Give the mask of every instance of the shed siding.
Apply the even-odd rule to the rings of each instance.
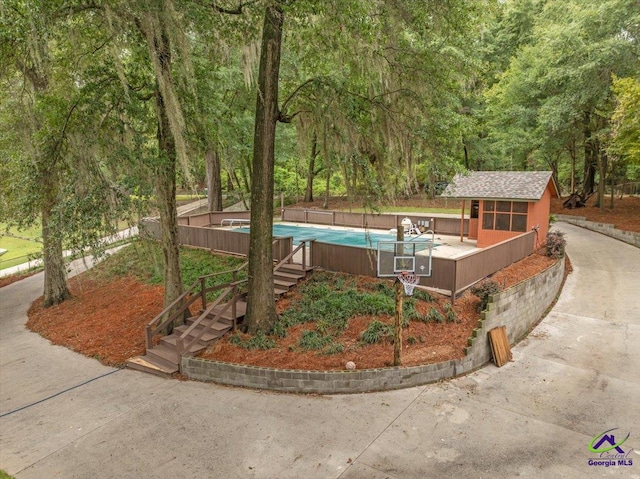
[[[519,232],[495,230],[490,230],[484,229],[482,220],[484,212],[485,201],[483,200],[479,202],[479,217],[478,224],[477,247],[484,248],[501,242],[518,236],[523,234],[523,232]],[[532,203],[528,203],[527,218],[530,216]]]
[[[549,218],[551,198],[550,182],[539,202],[529,204],[529,212],[527,224],[527,230],[530,231],[536,226],[538,226],[538,233],[535,246],[536,248],[547,242],[546,241],[546,237],[549,229]]]

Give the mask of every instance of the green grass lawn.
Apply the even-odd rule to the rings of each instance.
[[[31,256],[40,253],[42,249],[42,244],[39,240],[41,234],[41,230],[39,225],[23,230],[18,230],[15,228],[10,228],[7,232],[7,227],[5,223],[0,223],[0,248],[8,250],[0,258],[0,269],[2,269],[27,262]]]
[[[133,242],[131,246],[126,248],[111,256],[91,270],[91,274],[109,277],[131,275],[142,281],[152,284],[163,284],[163,261],[161,247],[157,242],[139,240]],[[235,256],[211,253],[207,250],[188,248],[181,248],[180,257],[182,278],[185,287],[191,286],[200,276],[234,270],[244,263],[247,259]],[[216,278],[215,285],[232,281],[232,276],[228,274]],[[243,279],[246,275],[246,269],[240,275]]]
[[[398,206],[386,206],[379,209],[380,213],[394,213],[399,212],[427,214],[432,213],[455,214],[459,215],[461,210],[458,208],[434,208],[420,207]],[[369,207],[367,209],[360,207],[349,210],[355,213],[371,213],[372,211]]]
[[[14,477],[8,474],[2,470],[0,470],[0,479],[14,479]]]
[[[202,199],[206,198],[206,195],[198,194],[177,194],[176,196],[176,200],[179,201],[195,200]]]

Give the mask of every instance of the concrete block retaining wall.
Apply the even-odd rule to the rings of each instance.
[[[563,280],[565,263],[563,259],[536,276],[520,283],[491,297],[490,301],[485,311],[481,313],[481,317],[465,351],[467,357],[471,358],[473,364],[477,367],[491,360],[491,351],[487,333],[495,327],[506,326],[509,343],[514,344],[524,337],[527,333],[543,315],[558,295]]]
[[[492,327],[506,325],[510,343],[517,341],[539,320],[559,293],[564,273],[564,261],[560,261],[542,273],[494,296],[468,343],[465,358],[429,365],[346,371],[322,371],[288,370],[243,365],[186,357],[182,359],[181,370],[183,374],[192,379],[231,385],[290,392],[333,394],[340,393],[356,393],[413,387],[465,374],[487,363],[491,358],[491,354],[487,334]]]
[[[557,214],[556,218],[561,221],[588,229],[622,241],[640,248],[640,233],[617,229],[613,224],[599,223],[588,221],[583,217]]]

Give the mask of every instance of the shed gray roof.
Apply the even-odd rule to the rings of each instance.
[[[479,171],[466,174],[456,174],[441,196],[462,199],[497,199],[531,201],[536,201],[541,199],[548,184],[551,180],[553,190],[552,194],[557,197],[557,189],[552,177],[552,171],[519,171],[515,172],[505,171]]]

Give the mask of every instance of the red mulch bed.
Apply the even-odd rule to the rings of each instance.
[[[596,198],[594,194],[587,202],[587,206],[580,208],[572,209],[562,208],[563,199],[556,199],[552,200],[551,209],[551,213],[586,217],[587,220],[600,223],[614,224],[616,228],[627,231],[640,232],[640,197],[636,197],[626,196],[622,198],[614,198],[614,209],[609,208],[610,197],[605,198],[605,206],[604,210],[595,207]]]
[[[159,286],[151,286],[141,283],[130,277],[125,277],[114,280],[97,280],[86,274],[70,279],[70,288],[73,298],[61,304],[47,308],[42,308],[42,297],[34,302],[28,312],[27,328],[40,334],[55,344],[64,346],[87,356],[96,358],[104,364],[112,366],[122,366],[128,358],[145,353],[144,328],[163,308],[163,288]]]
[[[344,346],[344,352],[325,356],[315,351],[301,351],[297,344],[302,332],[315,329],[315,323],[311,322],[290,328],[287,337],[277,340],[277,348],[265,350],[247,350],[230,343],[227,336],[199,356],[203,358],[251,365],[289,369],[326,370],[343,370],[347,361],[353,361],[358,369],[387,367],[392,365],[393,355],[393,344],[389,341],[380,344],[361,345],[360,336],[374,318],[392,325],[394,319],[389,316],[358,316],[350,319],[346,330],[335,339]],[[479,299],[467,292],[455,301],[454,310],[458,321],[445,323],[413,321],[403,331],[402,364],[408,366],[434,363],[463,357],[467,342],[480,317],[478,310]],[[540,272],[554,264],[554,260],[537,252],[497,273],[492,277],[505,289]],[[449,297],[431,293],[436,302],[417,301],[417,310],[424,315],[434,306],[444,315],[444,304],[449,302]],[[287,297],[278,304],[279,311],[286,308],[291,298]],[[374,279],[361,277],[358,282],[370,282]]]
[[[4,287],[31,276],[38,273],[40,271],[30,271],[32,272],[14,274],[10,276],[7,276],[0,278],[0,288]]]
[[[60,305],[45,309],[41,306],[42,298],[35,301],[29,310],[27,328],[39,333],[53,343],[61,345],[112,366],[121,366],[128,357],[144,354],[144,327],[162,309],[163,287],[143,284],[130,277],[115,279],[97,279],[89,273],[70,279],[70,286],[73,298]],[[390,342],[363,347],[359,343],[359,336],[373,318],[390,323],[392,318],[383,316],[375,317],[360,316],[350,319],[348,327],[339,339],[345,347],[344,353],[332,355],[319,355],[314,351],[289,351],[289,345],[295,345],[303,331],[314,327],[313,322],[291,328],[289,335],[278,342],[278,348],[264,351],[248,351],[232,344],[225,338],[214,345],[203,357],[231,362],[284,368],[321,370],[343,369],[346,361],[354,361],[358,368],[384,367],[390,365],[393,355],[393,346]],[[462,357],[466,342],[479,318],[477,310],[478,299],[468,293],[455,301],[455,311],[459,322],[441,323],[412,321],[403,332],[403,365],[425,364]],[[554,262],[541,254],[535,254],[495,274],[494,279],[504,286],[508,287],[545,269]],[[294,291],[278,303],[278,308],[281,312],[298,293]],[[437,308],[441,311],[448,298],[434,294],[437,300]],[[436,303],[422,302],[417,306],[423,314]],[[360,277],[360,283],[369,283],[375,279]],[[415,343],[409,345],[410,336]]]

